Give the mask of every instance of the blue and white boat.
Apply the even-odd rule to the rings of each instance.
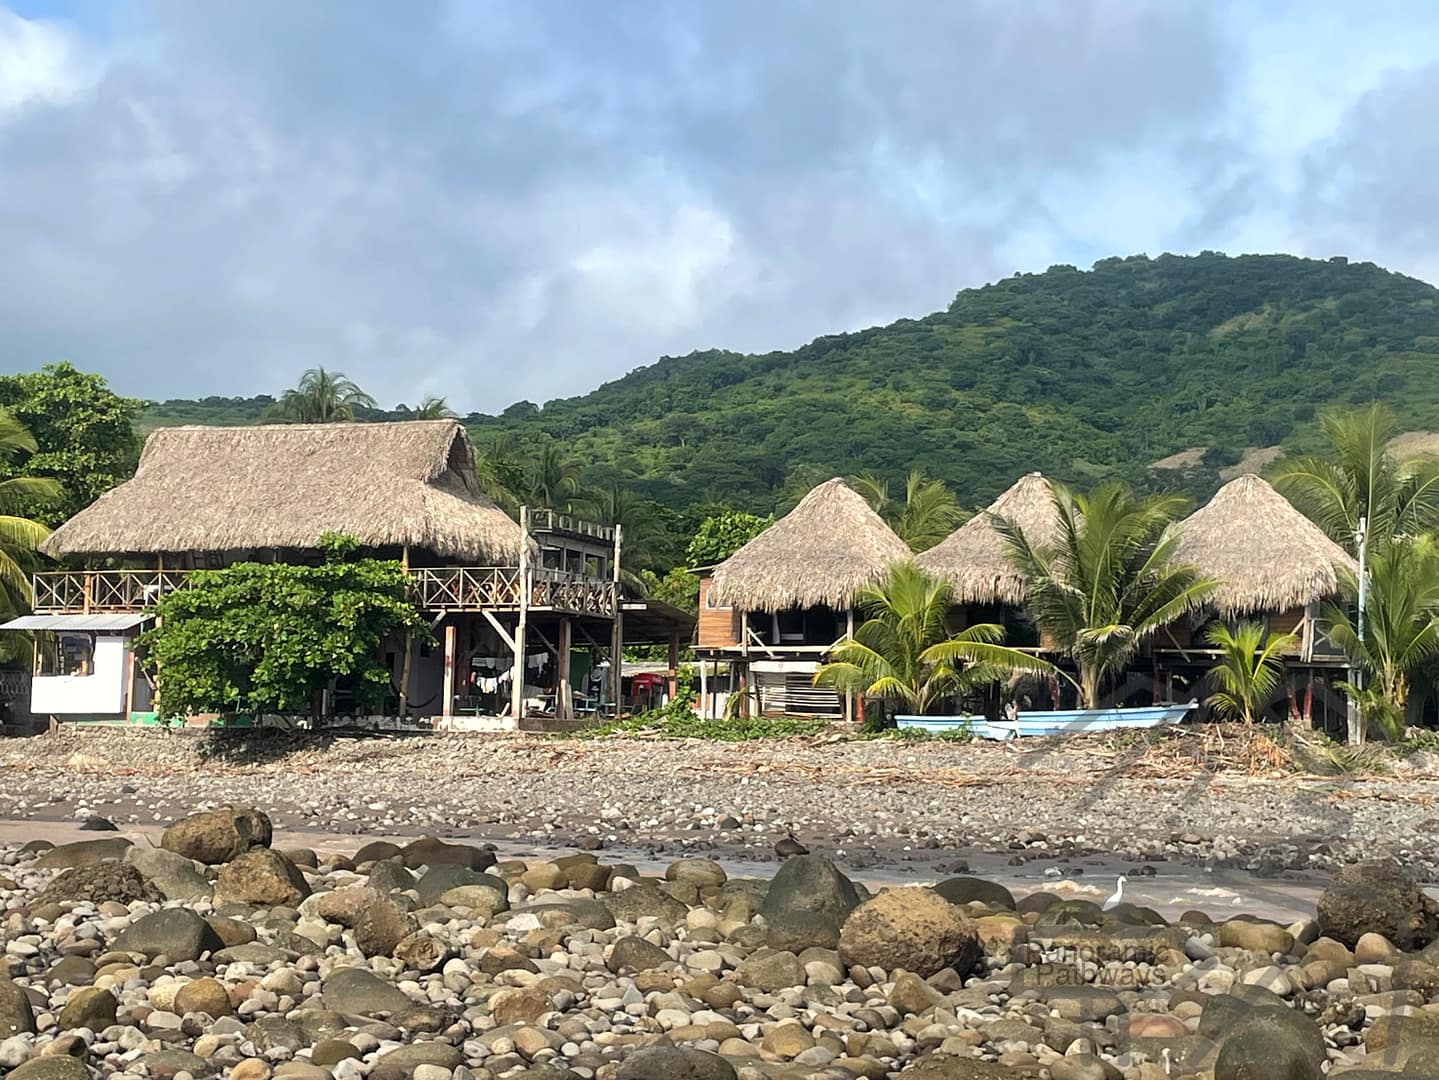
[[[897,728],[935,734],[965,730],[977,737],[1005,741],[1018,737],[1047,737],[1096,732],[1154,728],[1180,723],[1198,706],[1197,702],[1150,706],[1020,712],[1013,721],[994,721],[972,716],[926,716],[900,715],[896,717]]]

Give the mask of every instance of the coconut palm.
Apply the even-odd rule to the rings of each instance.
[[[582,512],[593,517],[597,524],[621,528],[621,551],[622,576],[625,584],[643,596],[650,590],[640,572],[644,569],[653,569],[662,554],[659,549],[665,537],[657,525],[655,504],[639,496],[631,489],[612,483],[584,500]]]
[[[1052,665],[1027,653],[1002,646],[1003,627],[980,623],[953,634],[945,620],[951,606],[951,588],[946,582],[930,577],[910,561],[894,564],[881,582],[858,591],[854,603],[867,616],[851,638],[842,639],[832,650],[832,660],[816,670],[814,683],[884,701],[899,711],[923,714],[968,688],[990,682],[1014,671],[1054,672]]]
[[[1366,727],[1376,725],[1392,736],[1400,733],[1415,679],[1439,653],[1439,542],[1430,536],[1398,538],[1368,557],[1368,601],[1366,605],[1364,633],[1361,637],[1348,609],[1336,604],[1325,609],[1331,639],[1361,674],[1365,683],[1345,686],[1359,708]],[[1350,591],[1358,587],[1351,572],[1345,572]]]
[[[1394,536],[1418,534],[1439,525],[1439,458],[1422,456],[1406,460],[1397,459],[1390,448],[1399,426],[1384,406],[1376,404],[1366,409],[1325,415],[1321,424],[1331,448],[1329,455],[1302,457],[1282,464],[1274,473],[1275,487],[1352,554],[1356,554],[1359,519],[1367,519],[1371,547],[1381,545]]]
[[[546,442],[526,471],[526,497],[530,506],[565,511],[581,499],[581,467],[579,461],[568,454],[558,442]]]
[[[1298,639],[1293,633],[1268,635],[1263,623],[1245,619],[1232,630],[1223,624],[1216,624],[1207,631],[1204,639],[1221,654],[1206,677],[1213,689],[1208,701],[1220,716],[1252,723],[1260,711],[1272,699],[1282,680],[1284,652],[1292,649]]]
[[[60,485],[54,479],[22,476],[0,481],[0,617],[8,618],[28,610],[31,602],[30,573],[38,564],[38,546],[51,531],[40,523],[16,514],[18,507],[58,499],[61,493]],[[8,466],[37,451],[37,442],[27,428],[7,410],[0,408],[0,462]],[[14,659],[16,650],[11,647],[23,644],[18,635],[10,634],[0,644],[0,659]]]
[[[377,408],[375,400],[341,372],[315,367],[304,372],[296,387],[285,391],[280,400],[266,412],[270,418],[291,423],[322,423],[355,421],[357,410]]]
[[[1103,686],[1124,669],[1146,640],[1177,618],[1200,606],[1215,586],[1188,566],[1173,564],[1172,555],[1177,538],[1169,526],[1186,505],[1182,498],[1167,496],[1136,497],[1124,484],[1108,483],[1083,496],[1058,483],[1049,482],[1058,523],[1058,542],[1050,546],[1033,543],[1016,521],[997,515],[993,524],[1005,542],[1006,555],[1024,577],[1029,609],[1043,637],[1071,657],[1078,670],[1077,687],[1083,708],[1098,707]]]
[[[514,515],[523,499],[527,486],[524,466],[509,437],[503,434],[495,434],[485,442],[476,444],[475,478],[480,489],[499,506]]]
[[[456,412],[449,406],[445,397],[432,395],[424,398],[416,409],[411,412],[412,419],[425,420],[453,419],[457,416]]]
[[[910,471],[906,481],[905,499],[901,504],[890,498],[888,482],[871,472],[862,473],[853,480],[853,487],[915,552],[926,550],[941,541],[965,518],[953,493],[942,481],[927,479],[920,469]]]

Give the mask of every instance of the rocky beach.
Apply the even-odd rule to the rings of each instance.
[[[1435,859],[1428,805],[1438,789],[1421,754],[1361,779],[1281,772],[1262,742],[1136,746],[1080,741],[1016,752],[1012,748],[819,738],[722,745],[694,740],[373,737],[86,731],[0,743],[0,1071],[19,1080],[83,1080],[118,1074],[169,1078],[446,1080],[916,1078],[1094,1080],[1268,1080],[1439,1075],[1439,909],[1423,889]],[[1118,872],[1129,878],[1122,900],[1101,906]]]

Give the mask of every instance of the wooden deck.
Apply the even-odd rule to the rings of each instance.
[[[33,611],[46,614],[131,613],[150,608],[161,594],[186,587],[190,572],[146,570],[81,570],[43,572],[32,575]],[[411,599],[420,610],[430,612],[518,611],[521,601],[521,576],[518,567],[442,567],[410,569]],[[616,584],[553,569],[531,568],[528,572],[528,610],[608,617],[615,615]]]

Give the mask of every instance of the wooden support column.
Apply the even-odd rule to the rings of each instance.
[[[571,663],[572,639],[572,627],[569,617],[561,617],[558,630],[557,659],[556,719],[569,719],[572,714]]]
[[[524,709],[526,642],[526,632],[530,585],[529,549],[530,542],[529,508],[522,505],[520,512],[521,542],[519,557],[519,598],[517,624],[514,640],[515,658],[512,679],[511,715],[518,721],[523,717]]]
[[[411,666],[412,662],[413,640],[412,631],[407,627],[405,631],[405,637],[399,681],[398,710],[400,717],[408,716]],[[409,549],[407,544],[402,550],[402,568],[407,576],[409,569]]]
[[[1303,710],[1303,716],[1306,726],[1313,728],[1314,671],[1311,667],[1307,672],[1307,679]]]
[[[672,630],[669,639],[667,657],[667,688],[670,702],[675,702],[678,692],[678,670],[679,637],[678,632]]]
[[[699,689],[700,699],[700,705],[699,712],[701,719],[711,719],[711,713],[708,689],[708,661],[702,659],[699,664],[699,677],[700,685]]]
[[[736,690],[741,692],[740,716],[747,718],[750,716],[749,681],[749,663],[750,643],[749,616],[747,611],[742,611],[740,616],[741,624],[741,643],[742,667],[740,676],[736,683]]]
[[[610,678],[611,694],[616,716],[620,716],[623,693],[623,614],[620,589],[622,542],[623,527],[617,524],[614,528],[614,548],[612,568],[613,612],[610,653],[611,663]]]
[[[447,619],[444,629],[444,659],[442,701],[441,715],[447,718],[454,715],[453,707],[455,688],[456,660],[456,640],[457,628],[454,622]]]

